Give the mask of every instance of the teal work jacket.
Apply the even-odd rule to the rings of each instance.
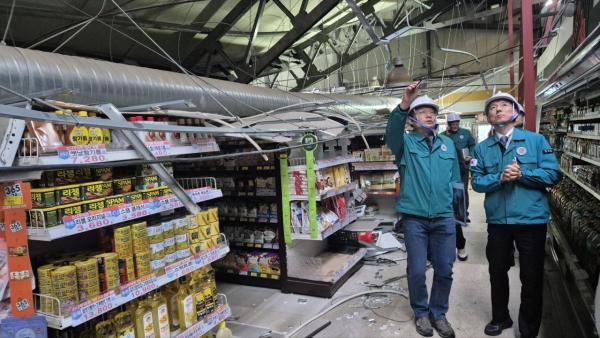
[[[485,209],[488,224],[547,224],[549,217],[549,207],[546,188],[557,184],[561,178],[558,162],[551,147],[542,135],[519,129],[514,127],[512,138],[506,151],[502,153],[498,138],[494,135],[476,145],[470,168],[472,175],[472,186],[475,191],[485,193]],[[522,178],[516,181],[501,184],[500,179],[503,170],[516,158],[522,173]]]
[[[452,183],[461,183],[456,151],[453,141],[447,137],[440,135],[436,136],[431,151],[427,143],[427,138],[417,132],[405,133],[405,129],[408,113],[397,107],[391,113],[386,130],[386,143],[395,155],[395,160],[399,171],[401,182],[401,191],[397,203],[396,210],[400,213],[429,218],[448,217],[454,217]]]

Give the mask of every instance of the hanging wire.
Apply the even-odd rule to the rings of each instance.
[[[2,41],[0,41],[0,42],[2,45],[6,45],[6,40],[12,20],[14,13],[15,6],[16,2],[16,0],[13,0],[12,3],[7,22],[3,35]]]
[[[97,14],[93,17],[88,20],[88,21],[69,37],[55,48],[52,52],[56,52],[86,28],[95,20],[96,20],[103,11],[107,0],[103,0],[101,7]]]

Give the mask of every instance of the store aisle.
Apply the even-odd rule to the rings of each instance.
[[[237,337],[258,337],[270,330],[283,334],[291,331],[332,304],[352,294],[371,289],[363,283],[381,284],[386,279],[406,274],[405,261],[401,261],[395,266],[379,266],[365,265],[345,283],[332,299],[327,299],[280,293],[278,290],[274,290],[219,283],[221,292],[227,294],[233,313],[233,321],[263,328],[236,325],[232,323],[231,328]],[[471,225],[465,229],[469,259],[465,262],[456,262],[454,270],[454,282],[451,294],[448,318],[455,330],[457,337],[484,337],[483,328],[491,318],[490,293],[485,248],[487,236],[483,206],[483,195],[471,192]],[[410,308],[407,300],[396,296],[391,296],[387,299],[381,297],[373,299],[358,298],[332,310],[301,331],[300,336],[305,336],[328,321],[332,324],[314,337],[420,337],[415,331]],[[516,321],[518,312],[520,284],[518,265],[510,271],[511,294],[510,309],[512,318]],[[406,289],[406,278],[399,282],[387,284],[389,289]],[[385,256],[392,259],[402,259],[406,254],[399,252]],[[513,329],[507,329],[500,337],[515,337]],[[555,337],[545,334],[543,327],[539,337]],[[432,270],[428,270],[429,287],[432,279]]]

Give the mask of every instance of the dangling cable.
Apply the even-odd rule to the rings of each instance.
[[[16,1],[17,0],[13,0],[12,3],[9,15],[6,26],[4,32],[2,40],[0,42],[2,45],[6,45],[6,40],[7,36],[12,20],[14,12]]]

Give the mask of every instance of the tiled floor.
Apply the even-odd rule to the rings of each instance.
[[[401,261],[395,266],[364,266],[347,281],[332,299],[328,299],[281,293],[275,290],[220,283],[220,292],[226,293],[233,312],[231,327],[236,337],[258,337],[273,330],[273,337],[278,337],[274,333],[287,334],[329,306],[352,294],[369,290],[362,282],[380,283],[389,278],[405,274],[405,261]],[[477,194],[471,191],[471,225],[464,229],[467,240],[468,261],[454,264],[454,280],[450,298],[450,307],[447,318],[454,328],[457,337],[485,337],[482,330],[491,317],[489,282],[485,249],[487,235],[483,207],[483,195]],[[388,300],[379,298],[380,303],[366,303],[364,298],[357,298],[331,310],[299,332],[295,337],[304,337],[320,326],[331,320],[330,325],[314,337],[421,337],[416,333],[412,319],[412,312],[407,300],[399,296],[390,295]],[[510,270],[511,297],[510,308],[512,318],[517,319],[520,286],[518,266]],[[396,289],[406,288],[406,278],[389,286]],[[515,337],[514,329],[504,330],[500,337]],[[556,334],[544,333],[543,328],[539,337],[555,337]],[[396,259],[404,257],[404,253],[398,252],[390,256]],[[427,276],[429,287],[433,276],[430,269]],[[372,310],[367,308],[364,304],[379,308]],[[241,323],[249,325],[235,325]]]

